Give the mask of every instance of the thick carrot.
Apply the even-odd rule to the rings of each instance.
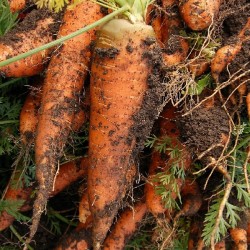
[[[67,187],[72,183],[79,179],[84,177],[87,174],[88,158],[83,157],[81,160],[77,160],[70,162],[64,164],[60,166],[60,169],[56,177],[53,192],[51,192],[50,197],[52,197],[59,193]],[[10,182],[7,188],[7,190],[3,198],[5,200],[12,200],[17,201],[22,200],[26,202],[21,206],[19,211],[22,212],[29,211],[32,207],[33,200],[31,197],[31,193],[35,190],[35,185],[28,187],[24,187],[16,188],[13,184],[12,186],[13,181],[18,181],[20,176],[20,172],[22,172],[22,168],[18,171],[14,172]],[[4,230],[11,225],[15,218],[11,215],[4,211],[0,214],[0,231]]]
[[[0,61],[3,61],[9,58],[28,51],[52,41],[54,38],[54,34],[56,34],[58,30],[60,14],[53,14],[45,10],[34,10],[29,14],[27,15],[23,22],[19,23],[15,28],[2,37],[0,39]],[[0,67],[0,74],[1,74],[7,77],[17,77],[30,76],[38,74],[44,69],[44,64],[48,58],[51,50],[45,50],[45,51],[38,53],[18,61],[10,64],[6,66]]]
[[[221,2],[221,0],[180,0],[179,8],[181,16],[189,28],[196,31],[201,30],[207,29],[213,22],[218,14]]]
[[[159,80],[161,63],[161,58],[158,53],[158,47],[156,41],[155,35],[151,26],[145,25],[138,16],[133,16],[134,24],[131,21],[122,19],[115,19],[105,24],[99,32],[94,51],[91,72],[90,95],[91,103],[90,118],[89,141],[89,148],[90,166],[88,172],[88,187],[89,201],[91,205],[90,209],[93,215],[93,239],[94,249],[99,249],[106,235],[121,204],[126,192],[131,185],[131,180],[128,180],[127,173],[133,164],[139,152],[143,147],[146,137],[150,132],[154,120],[157,116],[160,108],[162,95],[164,91]],[[136,2],[132,8],[141,4],[146,4],[146,1],[134,1]],[[140,18],[143,12],[140,12]]]
[[[79,101],[79,96],[83,88],[83,83],[88,72],[88,68],[90,60],[90,43],[94,38],[95,30],[90,31],[66,41],[52,57],[48,68],[43,88],[42,98],[35,144],[36,177],[39,184],[39,188],[34,206],[32,225],[30,231],[30,235],[26,242],[29,242],[34,235],[37,229],[41,214],[45,207],[48,198],[53,189],[53,181],[55,177],[58,161],[62,154],[64,145],[71,130],[74,117]],[[83,0],[72,9],[67,9],[64,15],[63,23],[59,30],[58,37],[64,36],[73,32],[79,29],[83,26],[92,23],[101,18],[100,6],[91,1]]]
[[[103,249],[106,250],[120,250],[125,248],[126,243],[129,239],[135,232],[137,230],[140,223],[143,219],[147,212],[147,207],[145,203],[146,202],[137,202],[132,209],[128,208],[124,211],[122,213],[114,226],[111,230],[111,232],[107,237],[104,242],[104,246]]]

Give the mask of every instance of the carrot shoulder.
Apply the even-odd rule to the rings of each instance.
[[[39,184],[39,188],[33,210],[33,219],[30,231],[30,236],[27,240],[27,243],[33,237],[37,229],[41,214],[45,207],[48,198],[53,188],[53,181],[55,177],[58,161],[62,154],[65,143],[72,128],[72,124],[77,108],[79,101],[79,96],[83,88],[83,83],[88,72],[88,68],[90,60],[90,44],[95,35],[94,30],[88,32],[73,38],[65,42],[53,55],[49,64],[43,88],[42,98],[35,144],[36,177]],[[72,9],[67,9],[64,15],[63,23],[59,30],[58,37],[64,36],[73,32],[88,24],[92,23],[101,18],[100,6],[90,1],[82,1]]]
[[[94,51],[91,72],[90,94],[91,104],[90,114],[89,147],[90,166],[88,172],[88,191],[91,211],[93,215],[93,239],[94,249],[99,249],[104,239],[121,204],[123,198],[131,183],[127,176],[128,171],[134,163],[137,155],[142,148],[147,135],[149,134],[154,120],[157,117],[163,91],[162,86],[159,80],[160,72],[156,67],[162,63],[160,57],[153,53],[153,49],[157,47],[155,36],[152,27],[144,24],[138,23],[133,24],[126,20],[120,19],[116,19],[107,23],[99,32],[99,36]],[[154,72],[151,70],[156,65]]]
[[[0,38],[0,61],[3,61],[9,58],[28,51],[52,41],[54,38],[54,34],[56,34],[58,30],[59,23],[59,14],[52,14],[46,10],[33,10],[27,17],[12,30],[4,36]],[[18,61],[10,64],[6,66],[0,67],[0,73],[7,77],[17,77],[30,76],[38,74],[44,69],[44,64],[50,53],[50,50],[46,50],[33,55]]]

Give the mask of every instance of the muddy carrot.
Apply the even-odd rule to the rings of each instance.
[[[145,202],[137,202],[131,210],[131,208],[127,208],[126,210],[122,212],[116,223],[112,229],[110,234],[109,234],[104,242],[104,250],[115,250],[124,249],[126,245],[126,243],[135,232],[137,230],[140,223],[143,219],[146,214],[147,210],[147,206],[146,206]]]
[[[161,57],[153,30],[151,26],[145,25],[143,18],[144,9],[147,1],[136,1],[132,7],[129,1],[115,1],[121,3],[128,4],[133,13],[129,20],[121,19],[114,19],[105,24],[99,32],[94,51],[91,72],[90,93],[91,105],[90,114],[89,147],[90,167],[88,171],[88,190],[90,206],[93,217],[93,239],[94,249],[99,249],[122,203],[123,198],[131,185],[131,181],[127,177],[128,170],[134,165],[135,159],[141,149],[152,127],[154,121],[158,114],[161,102],[160,97],[164,91],[159,80],[161,65]],[[158,72],[158,76],[154,77],[154,72]]]
[[[52,41],[54,38],[54,34],[57,33],[60,22],[59,20],[60,14],[52,14],[46,10],[34,10],[27,15],[23,22],[19,23],[15,28],[0,38],[0,61],[3,61],[9,58],[28,51]],[[10,64],[6,66],[0,67],[0,74],[7,77],[17,77],[30,76],[38,74],[43,71],[44,65],[48,59],[51,50],[45,50],[45,51],[35,54],[26,58]]]
[[[49,64],[43,87],[42,97],[38,123],[37,134],[35,142],[36,177],[39,184],[36,200],[34,204],[32,225],[30,231],[30,235],[26,242],[29,242],[34,235],[37,229],[41,214],[45,207],[48,198],[53,189],[53,184],[59,159],[62,155],[64,146],[71,130],[74,117],[79,101],[79,96],[83,88],[83,83],[88,72],[88,68],[90,60],[90,44],[94,38],[94,30],[90,31],[75,37],[65,42],[53,55]],[[90,1],[82,1],[73,8],[67,9],[64,15],[63,21],[57,37],[65,36],[79,29],[83,26],[92,23],[101,18],[100,6]]]

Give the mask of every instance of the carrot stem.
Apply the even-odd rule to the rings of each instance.
[[[94,28],[105,23],[106,22],[110,20],[117,15],[128,10],[129,6],[126,5],[116,10],[104,17],[97,21],[78,30],[66,36],[64,36],[58,39],[31,50],[8,59],[1,62],[0,63],[0,67],[5,66],[9,64],[25,58],[32,55],[49,48],[53,47],[77,36]]]
[[[24,243],[25,242],[21,236],[13,226],[11,224],[10,228],[13,234],[17,237],[20,242]],[[27,248],[30,250],[35,250],[29,245],[27,245]]]
[[[18,120],[7,120],[5,121],[0,121],[0,125],[11,124],[16,124],[20,121]]]
[[[4,83],[0,84],[0,89],[5,88],[5,87],[10,85],[14,83],[19,81],[20,80],[24,78],[16,78],[11,80],[10,80]]]

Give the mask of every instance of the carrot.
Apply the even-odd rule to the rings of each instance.
[[[87,230],[83,230],[79,231],[74,231],[68,236],[63,238],[59,243],[54,249],[55,250],[88,250],[91,248],[92,244],[91,239],[91,235],[89,231]]]
[[[241,51],[243,42],[247,41],[250,37],[249,38],[248,34],[250,30],[250,18],[248,18],[247,22],[237,36],[237,39],[235,44],[229,44],[222,47],[217,51],[214,57],[211,62],[211,73],[214,79],[218,82],[220,73],[234,60],[237,54]]]
[[[176,5],[178,5],[178,0],[164,0],[160,1],[162,2],[162,4],[163,9],[167,10],[165,9],[172,7]]]
[[[136,1],[132,7],[129,1],[119,1],[129,5],[136,15],[129,15],[132,20],[114,19],[105,24],[99,32],[94,51],[91,71],[90,94],[91,103],[90,114],[89,143],[89,155],[91,163],[88,172],[88,190],[90,206],[93,217],[93,230],[92,234],[94,249],[99,249],[121,204],[126,192],[131,185],[131,181],[127,177],[128,170],[133,166],[135,159],[142,148],[160,108],[162,95],[164,91],[160,82],[161,58],[152,27],[144,24],[142,20],[144,5],[147,1]]]
[[[237,228],[239,227],[235,228],[232,228],[228,231],[230,231],[230,235],[233,240],[235,243],[236,249],[239,250],[246,250],[248,249],[247,238],[247,231],[245,229],[241,228]]]
[[[215,244],[215,250],[226,250],[226,245],[225,240],[223,240]]]
[[[176,214],[175,219],[176,220],[181,216],[190,216],[196,214],[199,210],[202,204],[202,197],[198,183],[193,180],[189,179],[186,179],[181,191],[182,207],[180,211]]]
[[[193,30],[197,31],[206,29],[212,24],[219,12],[220,4],[221,4],[221,0],[180,0],[179,9],[181,15],[187,26]]]
[[[93,219],[92,218],[89,206],[88,198],[88,194],[87,194],[86,190],[85,190],[80,200],[79,205],[79,221],[84,224],[84,223],[89,222],[89,221]]]
[[[81,160],[77,160],[70,162],[64,164],[60,166],[60,169],[56,177],[53,192],[51,192],[50,197],[52,197],[56,195],[66,188],[72,183],[79,179],[84,177],[87,174],[88,158],[83,157]],[[18,201],[23,200],[24,204],[20,207],[19,211],[24,212],[29,211],[32,207],[33,199],[31,198],[31,194],[35,188],[36,185],[32,185],[31,187],[27,187],[23,186],[19,188],[12,184],[19,180],[20,174],[24,170],[18,169],[19,170],[14,172],[8,185],[7,190],[2,198],[5,200],[9,200]],[[15,218],[10,214],[5,211],[3,211],[0,216],[0,231],[4,230],[11,225]]]
[[[0,61],[3,61],[9,58],[28,51],[52,41],[54,38],[54,34],[57,33],[59,23],[58,19],[59,19],[60,14],[52,14],[46,10],[34,10],[28,14],[24,21],[20,23],[12,30],[2,37],[0,39]],[[10,64],[6,66],[0,67],[0,74],[1,74],[7,77],[17,77],[30,76],[38,74],[44,70],[44,64],[48,58],[51,50],[46,50],[18,61]]]
[[[24,9],[24,8],[26,4],[27,0],[8,0],[9,2],[11,12],[18,12],[23,9]]]
[[[189,47],[188,43],[184,37],[180,36],[180,32],[183,27],[180,18],[179,14],[174,10],[176,9],[171,9],[168,13],[163,16],[162,27],[161,31],[162,35],[162,42],[164,45],[163,50],[164,54],[164,64],[169,67],[174,66],[182,62],[187,58]]]
[[[149,167],[149,172],[148,181],[145,185],[145,197],[147,206],[149,211],[157,218],[163,215],[167,210],[164,204],[160,195],[155,192],[160,183],[154,181],[157,173],[168,173],[172,165],[176,159],[170,159],[169,153],[167,150],[165,154],[157,152],[153,152],[151,159],[151,163]],[[177,119],[177,110],[171,104],[167,104],[164,109],[160,116],[161,117],[159,120],[160,134],[163,138],[167,136],[171,139],[171,147],[177,147],[182,152],[183,160],[183,165],[186,170],[190,167],[191,159],[188,153],[185,149],[183,145],[178,141],[178,136],[181,134],[174,120]],[[183,183],[182,179],[176,179],[175,182],[180,190]],[[172,191],[171,195],[172,199],[177,199],[178,194]],[[166,185],[164,189],[169,190],[171,187],[171,185]]]
[[[248,117],[250,120],[250,92],[249,92],[246,97],[246,104]]]
[[[90,60],[90,44],[95,34],[93,29],[91,31],[75,37],[65,42],[63,46],[53,55],[49,64],[43,87],[42,99],[38,123],[37,133],[35,145],[36,178],[39,184],[39,188],[33,210],[33,218],[29,237],[27,240],[28,243],[34,235],[37,229],[41,214],[45,207],[48,198],[53,189],[53,182],[56,173],[57,163],[63,152],[63,148],[73,125],[72,124],[79,100],[79,96],[83,88],[83,84],[87,74]],[[58,35],[58,37],[64,36],[73,32],[79,29],[83,26],[92,23],[101,18],[100,6],[91,1],[83,0],[73,8],[66,10]]]
[[[40,83],[39,85],[35,85],[26,98],[24,104],[20,113],[20,124],[19,129],[22,143],[27,146],[33,143],[34,143],[35,134],[38,121],[38,109],[40,108],[41,98],[41,94]]]
[[[112,229],[110,234],[109,234],[104,242],[104,246],[103,249],[106,250],[117,250],[124,249],[126,244],[126,243],[129,239],[135,232],[137,230],[140,223],[146,214],[147,210],[147,206],[146,206],[145,202],[138,202],[134,205],[133,209],[129,208],[122,212],[116,223]]]
[[[188,65],[188,68],[191,73],[196,77],[200,76],[206,72],[209,68],[210,63],[209,62],[209,61],[204,58],[200,57],[195,57],[197,56],[197,52],[193,52],[192,54],[191,52],[189,59],[191,60]]]

